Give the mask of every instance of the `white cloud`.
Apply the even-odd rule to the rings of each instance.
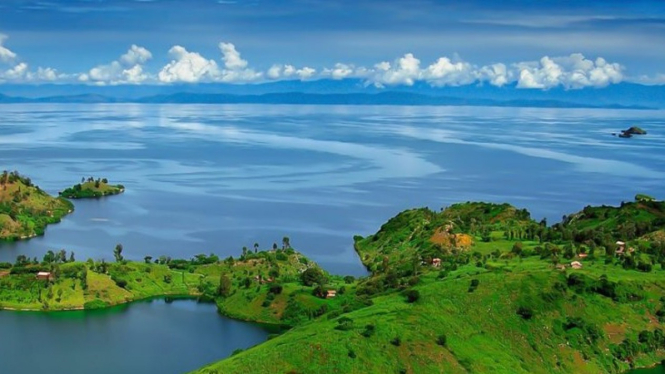
[[[514,64],[519,72],[519,77],[517,87],[547,89],[558,86],[562,86],[568,89],[576,89],[586,87],[604,87],[610,84],[620,83],[623,79],[623,66],[617,63],[609,63],[604,59],[600,57],[594,61],[587,59],[580,53],[576,53],[569,56],[552,58],[545,56],[538,63],[526,62]]]
[[[218,75],[219,69],[214,60],[209,60],[197,53],[187,51],[183,46],[174,46],[169,51],[169,55],[174,59],[162,69],[159,74],[159,80],[166,83],[179,82],[186,82],[190,83],[208,79],[212,81],[212,77]]]
[[[120,57],[120,62],[125,66],[133,66],[145,63],[152,58],[151,52],[144,48],[136,45],[132,45],[129,50],[125,54]]]
[[[296,78],[302,80],[306,80],[312,77],[316,74],[316,70],[312,68],[308,67],[304,67],[299,69],[291,65],[273,65],[267,70],[266,75],[269,79],[275,80],[282,79],[292,79]]]
[[[665,74],[658,74],[650,76],[644,75],[643,75],[633,78],[631,81],[641,84],[648,85],[665,85]]]
[[[499,86],[514,84],[519,88],[530,89],[547,89],[558,87],[573,89],[588,87],[601,87],[625,81],[624,66],[607,61],[601,57],[590,59],[579,53],[558,57],[545,56],[536,61],[509,63],[497,63],[480,66],[462,60],[456,56],[450,57],[442,56],[425,64],[412,53],[407,53],[393,61],[382,61],[368,67],[341,62],[318,70],[311,67],[298,67],[292,64],[274,64],[264,71],[254,70],[233,43],[221,42],[217,45],[222,55],[217,59],[209,59],[180,45],[173,46],[167,53],[171,60],[155,74],[146,71],[145,64],[154,57],[145,47],[133,45],[115,61],[94,67],[87,72],[74,74],[63,74],[50,67],[40,67],[35,71],[30,70],[28,64],[20,60],[18,55],[4,46],[7,36],[0,34],[0,65],[7,66],[0,70],[0,82],[54,82],[75,80],[97,85],[112,84],[168,83],[185,82],[189,83],[208,82],[241,83],[275,80],[331,78],[337,80],[353,78],[365,80],[365,84],[380,87],[400,85],[413,85],[417,82],[423,82],[436,87],[466,85],[475,83]],[[636,82],[646,84],[665,84],[665,73],[649,77],[642,76],[631,79]]]
[[[173,59],[170,63],[163,67],[158,76],[159,81],[164,83],[183,82],[191,83],[202,82],[218,82],[235,83],[256,81],[262,77],[264,73],[258,72],[248,67],[248,62],[241,58],[240,54],[233,44],[221,42],[219,45],[224,63],[223,68],[220,68],[214,60],[205,58],[198,53],[187,51],[183,46],[176,46],[172,47],[169,53]]]
[[[223,59],[225,63],[225,68],[232,70],[238,70],[245,69],[249,63],[241,58],[240,54],[232,43],[226,43],[222,42],[218,44],[223,55]]]
[[[105,65],[100,65],[89,70],[89,72],[78,75],[79,81],[86,82],[90,82],[101,85],[110,84],[138,84],[150,78],[148,74],[144,73],[142,65],[152,58],[151,52],[144,48],[133,44],[128,51],[117,60]]]
[[[16,59],[17,55],[3,45],[5,40],[8,38],[5,34],[0,34],[0,62],[7,63],[11,63]]]

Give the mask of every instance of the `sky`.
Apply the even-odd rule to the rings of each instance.
[[[415,0],[42,0],[1,0],[0,5],[0,84],[74,83],[98,85],[200,83],[204,82],[255,83],[288,79],[308,80],[357,78],[379,87],[414,84],[422,81],[434,86],[476,84],[507,85],[533,89],[602,87],[627,81],[648,84],[665,84],[665,0],[604,0],[600,1],[540,0],[471,0],[459,1]]]

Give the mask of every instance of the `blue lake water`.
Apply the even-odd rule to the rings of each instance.
[[[322,106],[256,105],[74,105],[0,105],[0,168],[19,171],[31,177],[40,187],[54,194],[88,176],[105,177],[128,188],[123,195],[97,200],[76,201],[76,211],[57,225],[50,226],[44,237],[0,246],[0,261],[12,261],[20,254],[41,258],[48,249],[74,250],[77,260],[111,258],[114,245],[122,242],[126,259],[142,259],[145,255],[187,258],[200,253],[215,253],[222,257],[240,254],[242,246],[268,248],[288,235],[293,246],[333,273],[359,275],[365,272],[352,248],[352,236],[374,233],[384,221],[406,208],[425,206],[435,209],[460,201],[476,200],[508,202],[531,211],[534,218],[552,222],[589,204],[617,204],[641,192],[665,199],[665,111],[459,107]],[[636,124],[650,132],[647,136],[622,139],[609,135]],[[223,335],[205,328],[190,333],[224,343]],[[70,354],[56,344],[42,347],[49,355]],[[41,323],[47,333],[63,333],[54,322]],[[99,324],[112,324],[115,319],[96,315]],[[0,332],[10,322],[0,313]],[[0,348],[0,362],[8,356]],[[201,365],[209,360],[206,355],[198,360]],[[147,344],[145,350],[159,350]]]
[[[49,313],[0,311],[0,372],[4,374],[37,373],[45,372],[59,374],[91,374],[145,373],[176,374],[187,372],[230,355],[237,348],[247,348],[264,341],[269,333],[260,327],[218,316],[215,304],[202,304],[188,300],[178,300],[168,304],[161,300],[141,302],[101,311],[84,311]]]

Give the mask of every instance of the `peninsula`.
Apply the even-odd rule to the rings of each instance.
[[[115,185],[111,185],[106,178],[99,178],[95,179],[91,177],[88,178],[82,178],[81,183],[75,185],[59,193],[60,196],[69,199],[94,198],[98,198],[112,195],[116,195],[124,192],[125,188],[122,184]]]
[[[47,225],[60,222],[62,217],[73,211],[74,207],[72,203],[62,198],[53,198],[32,182],[30,178],[21,175],[15,171],[11,172],[5,171],[0,176],[0,240],[11,241],[25,239],[44,234]]]

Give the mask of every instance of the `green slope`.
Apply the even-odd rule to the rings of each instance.
[[[5,172],[0,175],[0,240],[6,240],[10,241],[24,239],[43,234],[48,224],[60,222],[61,218],[75,209],[70,202],[64,199],[52,197],[32,183],[30,179],[21,175],[17,172]]]
[[[281,336],[200,370],[196,373],[462,373],[476,372],[509,373],[620,373],[634,366],[647,366],[665,356],[665,271],[661,265],[665,259],[665,250],[660,241],[649,239],[659,231],[628,238],[620,237],[624,223],[616,217],[631,216],[654,230],[660,228],[659,202],[639,203],[590,209],[609,211],[599,223],[589,224],[590,217],[580,215],[553,226],[531,220],[527,211],[506,204],[464,203],[436,212],[424,208],[402,212],[382,226],[378,232],[365,238],[355,237],[355,249],[373,275],[357,283],[356,294],[371,298],[372,305],[348,313],[330,312],[312,321],[306,321]],[[615,240],[624,239],[637,251],[620,256],[615,255]],[[460,244],[460,235],[468,236],[472,244]],[[582,262],[583,269],[571,269],[572,261]],[[432,265],[433,258],[441,258],[441,267]],[[587,231],[599,240],[587,239]]]

